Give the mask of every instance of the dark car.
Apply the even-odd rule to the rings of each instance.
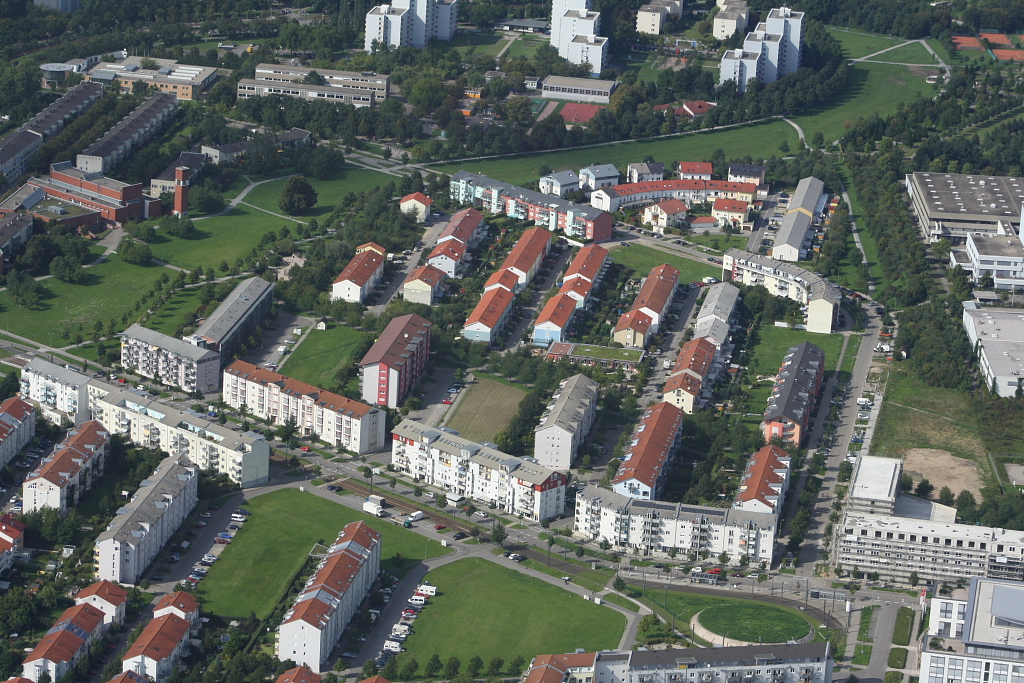
[[[241,514],[246,516],[250,516],[252,513],[249,511],[243,508],[240,508],[236,509],[235,514]]]
[[[230,530],[239,530],[241,527],[237,525],[233,524],[232,525],[228,525],[226,528]]]
[[[158,582],[163,581],[163,579],[162,575],[154,575],[150,577],[150,580],[153,581]]]
[[[460,540],[464,538],[468,535],[464,532],[460,531],[456,533],[455,533],[453,537],[456,540]]]
[[[327,487],[327,490],[333,492],[337,492],[341,491],[341,486],[331,485]]]
[[[715,261],[716,260],[712,257],[707,257],[706,261],[714,263]]]

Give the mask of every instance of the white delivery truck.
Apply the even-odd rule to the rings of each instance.
[[[384,501],[383,497],[376,495],[369,495],[363,503],[363,511],[378,517],[383,517],[384,513],[383,509]]]
[[[408,521],[413,522],[419,521],[424,518],[424,512],[417,510],[409,515]]]

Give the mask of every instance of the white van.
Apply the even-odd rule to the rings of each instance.
[[[426,597],[419,595],[413,595],[408,601],[409,604],[413,605],[417,605],[421,606],[426,604]]]
[[[409,522],[413,522],[421,520],[424,518],[424,512],[417,510],[410,514],[408,518]]]
[[[401,643],[391,640],[387,640],[384,645],[382,649],[397,652],[401,652],[405,650],[402,647]]]
[[[246,516],[239,514],[232,514],[231,518],[232,522],[243,523],[247,520]]]
[[[397,634],[407,635],[410,633],[411,629],[409,625],[400,623],[394,625],[392,629],[392,633]]]
[[[417,593],[421,593],[430,596],[435,596],[437,592],[437,587],[427,584],[422,584],[417,587]]]

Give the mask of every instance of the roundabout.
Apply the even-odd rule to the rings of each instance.
[[[801,615],[789,610],[761,603],[743,602],[717,605],[700,611],[691,618],[690,625],[697,636],[711,643],[735,646],[765,643],[784,643],[791,640],[801,642],[809,641],[815,635],[811,623]]]

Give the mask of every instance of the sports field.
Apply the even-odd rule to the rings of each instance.
[[[408,560],[417,561],[429,557],[447,554],[450,550],[387,521],[370,516],[310,493],[288,488],[255,497],[244,504],[253,514],[210,570],[208,578],[200,584],[197,595],[205,611],[223,619],[246,618],[253,612],[260,618],[268,616],[282,598],[315,543],[333,541],[343,526],[352,521],[363,520],[382,534],[382,570],[390,569],[395,555],[400,554]]]
[[[431,599],[414,624],[414,633],[404,644],[408,652],[398,656],[399,670],[409,658],[416,658],[421,671],[435,653],[444,662],[454,655],[465,666],[473,656],[479,656],[487,666],[494,657],[501,657],[506,665],[518,655],[528,662],[537,654],[571,652],[580,647],[590,652],[617,647],[626,623],[625,617],[613,609],[585,601],[579,596],[495,562],[509,562],[499,557],[494,561],[478,558],[466,558],[438,568],[427,574],[426,579],[439,588],[438,595]]]
[[[478,377],[463,392],[454,411],[445,423],[446,427],[459,431],[462,436],[473,441],[493,441],[496,434],[503,429],[515,415],[519,403],[526,394],[526,387],[520,388]]]
[[[645,277],[651,269],[659,265],[668,264],[680,270],[679,282],[686,283],[702,280],[706,276],[721,278],[722,271],[720,266],[707,261],[703,263],[687,258],[670,254],[648,247],[634,245],[629,247],[618,246],[611,249],[611,257],[615,262],[623,265],[632,271],[631,276],[637,278]]]
[[[346,166],[325,180],[308,177],[318,196],[318,201],[311,211],[298,218],[307,222],[312,218],[321,218],[331,213],[347,194],[371,190],[378,186],[384,186],[391,182],[399,182],[398,177],[358,167]],[[278,203],[287,179],[281,179],[256,186],[245,198],[243,202],[276,214],[283,214]],[[270,216],[280,223],[288,221]]]
[[[698,618],[701,625],[713,632],[731,638],[748,642],[781,643],[802,638],[810,632],[810,625],[806,619],[793,612],[762,603],[752,602],[743,602],[712,607],[702,612]]]
[[[320,387],[328,387],[333,386],[336,373],[341,369],[358,360],[352,356],[359,345],[369,335],[348,326],[333,324],[326,330],[311,330],[305,340],[287,357],[285,362],[281,367],[281,372],[292,378]]]

